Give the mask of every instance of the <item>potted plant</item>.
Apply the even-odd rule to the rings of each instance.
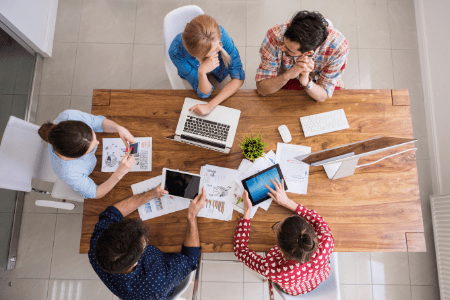
[[[244,140],[240,143],[240,147],[242,148],[244,156],[248,159],[253,162],[258,158],[263,156],[265,146],[267,146],[267,144],[262,141],[261,142],[261,137],[259,132],[258,134],[254,139],[253,134],[249,135],[246,136]]]

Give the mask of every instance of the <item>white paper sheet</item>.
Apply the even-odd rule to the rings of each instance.
[[[210,165],[206,165],[201,167],[200,175],[202,176],[203,184],[207,197],[205,205],[200,211],[198,215],[199,217],[203,217],[229,221],[232,217],[233,206],[232,204],[234,196],[235,184],[234,180],[238,171],[236,170],[225,168]]]
[[[141,219],[145,221],[146,220],[157,217],[188,208],[190,201],[182,198],[166,195],[161,196],[163,197],[157,197],[152,199],[143,205],[141,205],[138,209],[139,214]],[[134,195],[146,192],[158,186],[162,181],[162,175],[156,177],[131,185],[132,190]]]
[[[311,153],[311,147],[290,144],[278,143],[277,145],[276,158],[275,162],[279,164],[288,188],[287,192],[301,194],[306,194],[307,192],[309,169],[309,165],[306,164],[295,159],[296,155],[297,156],[303,155]]]
[[[126,152],[126,147],[121,138],[104,138],[103,141],[102,164],[101,172],[112,172],[116,171],[118,167],[120,162],[123,158]],[[135,142],[141,142],[140,148],[141,148],[139,155],[135,155],[135,165],[131,168],[130,172],[145,171],[152,171],[152,137],[138,137],[140,138],[135,138]]]

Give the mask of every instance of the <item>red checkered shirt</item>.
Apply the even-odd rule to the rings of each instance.
[[[315,65],[313,70],[309,75],[317,84],[325,89],[329,98],[333,94],[335,87],[346,88],[340,79],[346,66],[349,48],[348,43],[344,36],[339,31],[332,27],[328,27],[329,34],[323,44],[316,49],[312,57]],[[282,24],[278,24],[269,29],[260,49],[261,62],[257,71],[255,79],[258,82],[267,79],[276,77],[292,67],[295,63],[296,58],[289,56],[279,48],[283,45],[284,34],[291,21]]]

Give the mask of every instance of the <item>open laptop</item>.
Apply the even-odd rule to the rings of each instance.
[[[206,102],[189,98],[185,98],[185,100],[176,130],[176,134],[165,138],[185,143],[225,153],[229,153],[233,143],[241,111],[239,110],[226,107],[220,105],[215,108],[207,115],[199,116],[194,113],[189,111],[190,108],[198,104],[208,104]]]

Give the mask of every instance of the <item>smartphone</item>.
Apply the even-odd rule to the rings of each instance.
[[[129,145],[131,146],[128,146],[133,148],[130,153],[130,155],[136,155],[140,153],[140,142],[135,143]]]

